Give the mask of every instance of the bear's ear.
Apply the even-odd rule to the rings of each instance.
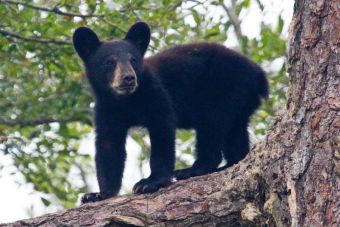
[[[147,48],[149,44],[150,40],[150,36],[151,34],[149,26],[146,23],[142,22],[137,22],[130,28],[126,35],[125,40],[126,40],[134,44],[138,49],[141,52],[142,56],[144,55]]]
[[[98,37],[95,32],[90,29],[86,27],[80,27],[75,30],[75,31],[73,35],[73,44],[75,49],[84,62],[88,60],[88,59],[101,44],[101,43]]]

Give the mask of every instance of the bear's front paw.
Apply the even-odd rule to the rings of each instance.
[[[83,204],[91,202],[95,202],[103,200],[103,199],[100,193],[98,192],[94,193],[86,193],[86,194],[82,196],[81,200],[81,204]]]
[[[165,187],[171,184],[171,178],[163,178],[153,179],[149,177],[150,178],[143,179],[136,183],[133,188],[133,192],[136,194],[148,193],[152,193],[158,191],[159,188],[164,187]]]

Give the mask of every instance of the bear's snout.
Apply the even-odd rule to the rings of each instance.
[[[136,79],[135,75],[129,74],[128,75],[124,75],[123,78],[123,84],[127,86],[134,86],[135,84]]]
[[[138,85],[137,82],[137,77],[135,72],[133,68],[130,64],[117,64],[113,77],[113,80],[111,84],[111,88],[119,95],[129,95],[133,93],[136,89]]]

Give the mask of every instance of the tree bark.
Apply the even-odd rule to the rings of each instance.
[[[340,222],[340,72],[339,58],[340,30],[340,4],[338,0],[297,0],[295,4],[294,15],[291,23],[287,54],[287,65],[290,81],[287,108],[278,115],[264,140],[256,145],[244,160],[225,171],[177,182],[155,194],[121,196],[96,203],[83,205],[73,209],[4,225],[13,226],[105,226],[249,226],[339,226]]]

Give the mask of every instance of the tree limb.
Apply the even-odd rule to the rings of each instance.
[[[236,2],[237,1],[233,0],[231,1],[232,5],[231,7],[227,7],[223,1],[220,1],[220,4],[223,9],[224,9],[228,16],[232,25],[233,25],[237,39],[239,39],[238,40],[240,44],[243,36],[241,28],[241,22],[236,14],[235,10],[236,6]]]
[[[46,215],[28,220],[22,220],[9,225],[18,226],[82,226],[86,225],[93,226],[185,226],[191,225],[202,226],[222,225],[220,226],[236,226],[254,223],[258,224],[263,223],[272,224],[274,219],[265,220],[261,216],[266,212],[257,207],[263,207],[264,201],[264,185],[263,180],[261,180],[259,168],[253,163],[254,159],[249,155],[248,158],[238,165],[236,165],[224,171],[176,182],[167,188],[152,194],[138,195],[128,195],[120,196],[100,202],[87,204],[81,206],[70,210]]]
[[[87,18],[98,18],[104,22],[115,28],[119,31],[125,34],[126,30],[123,29],[115,24],[111,22],[106,19],[104,14],[82,14],[71,12],[65,12],[60,10],[57,6],[53,8],[44,7],[27,3],[26,2],[11,0],[0,0],[0,3],[4,3],[18,5],[23,5],[32,9],[42,11],[54,13],[61,15],[74,17]],[[41,39],[33,37],[25,37],[19,34],[8,31],[1,29],[0,30],[0,34],[1,34],[23,40],[28,41],[43,43],[47,43],[71,45],[73,43],[70,41],[62,41],[51,39]]]
[[[33,9],[42,11],[55,13],[61,15],[74,17],[87,18],[95,17],[100,18],[104,17],[104,15],[102,14],[82,14],[71,12],[65,12],[60,10],[57,6],[53,8],[44,7],[36,5],[31,4],[26,2],[11,0],[0,0],[0,3],[5,3],[18,5],[22,5]]]
[[[19,34],[4,30],[5,29],[0,29],[0,34],[4,35],[4,36],[18,39],[30,42],[35,42],[47,44],[67,45],[72,45],[72,42],[70,41],[64,41],[52,39],[47,39],[32,37],[26,37]]]

